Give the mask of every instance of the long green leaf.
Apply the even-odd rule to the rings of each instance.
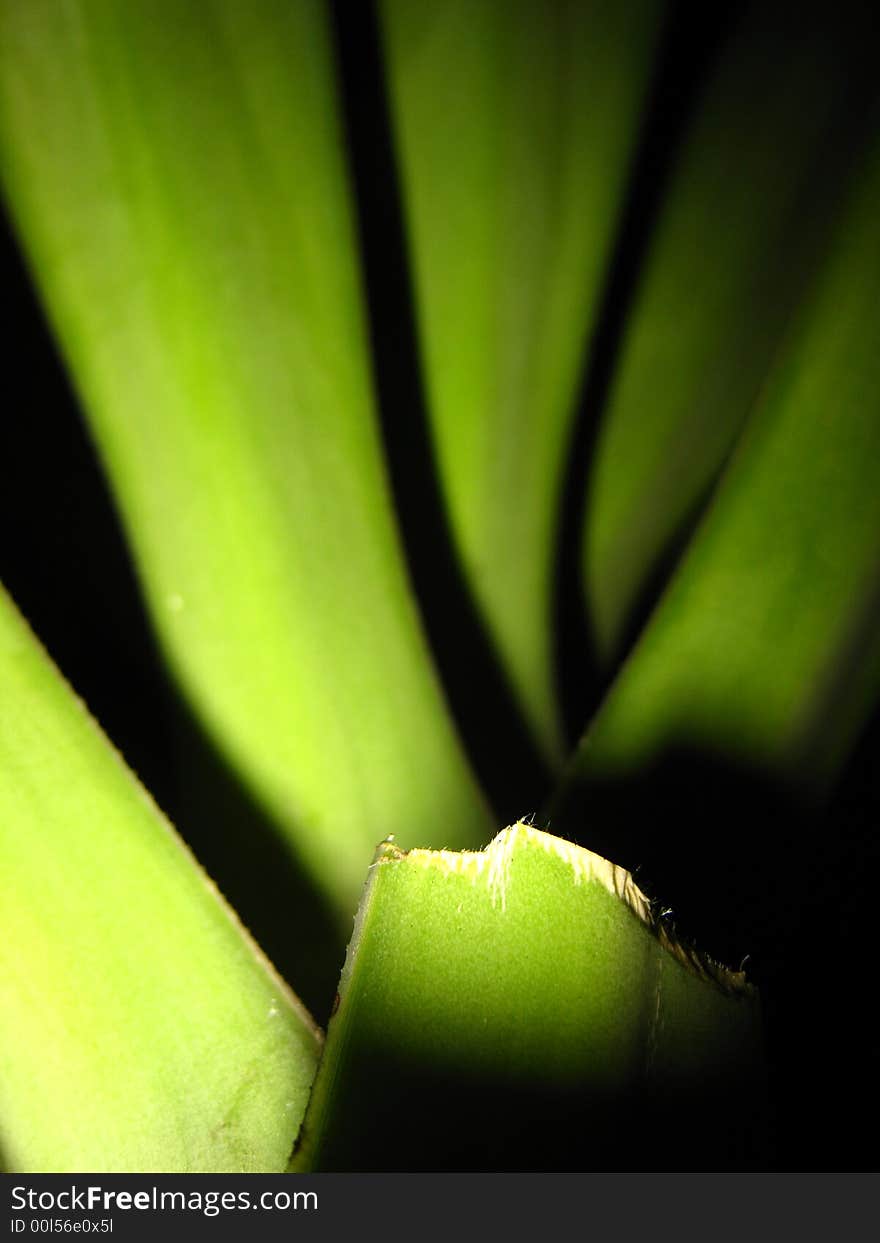
[[[0,153],[8,200],[114,489],[165,655],[199,717],[343,916],[350,918],[374,844],[392,830],[414,844],[460,844],[481,839],[488,817],[451,725],[405,576],[376,426],[327,19],[320,0],[214,0],[182,5],[173,0],[36,0],[0,3]]]
[[[584,569],[587,600],[594,639],[606,665],[618,653],[634,605],[678,531],[711,485],[752,406],[791,311],[804,289],[845,176],[848,150],[859,128],[859,108],[870,66],[853,61],[853,45],[860,33],[845,5],[840,13],[793,10],[772,3],[749,6],[705,89],[683,149],[675,161],[627,325],[624,344],[591,471],[584,534]]]
[[[4,591],[0,590],[0,1143],[3,1161],[11,1171],[279,1171],[285,1167],[305,1106],[320,1047],[320,1034],[300,1004],[269,965],[33,637]]]
[[[672,748],[696,748],[819,792],[834,775],[880,686],[880,486],[880,354],[877,325],[880,308],[880,152],[876,127],[828,260],[798,314],[786,348],[771,373],[724,477],[679,569],[584,740],[554,811],[554,823],[578,816],[578,791],[593,778],[619,778],[644,768]]]
[[[739,1133],[760,1088],[760,1022],[756,996],[741,976],[705,965],[656,933],[648,902],[625,870],[555,837],[520,823],[504,831],[481,853],[402,851],[388,843],[379,850],[362,900],[325,1048],[294,1162],[296,1169],[569,1168],[659,1166],[653,1115],[661,1118],[672,1161],[712,1163],[734,1132]]]
[[[512,0],[441,0],[428,4],[384,0],[380,8],[412,258],[430,421],[452,531],[472,590],[527,721],[548,757],[559,758],[560,736],[552,667],[551,593],[560,488],[582,356],[608,259],[663,6],[640,0]]]

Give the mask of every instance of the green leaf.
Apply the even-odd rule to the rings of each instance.
[[[789,336],[711,503],[678,570],[585,737],[553,812],[555,819],[579,818],[579,790],[595,778],[616,778],[644,770],[670,748],[697,748],[819,793],[838,770],[880,687],[880,488],[876,485],[880,446],[880,359],[876,329],[880,300],[880,152],[875,131],[823,270],[802,302]]]
[[[412,261],[430,421],[450,527],[473,593],[523,713],[548,758],[559,759],[561,743],[552,667],[551,595],[560,490],[584,346],[593,323],[630,161],[662,7],[642,0],[592,0],[574,5],[563,0],[449,0],[428,4],[384,0],[380,8]]]
[[[481,840],[489,818],[450,721],[405,574],[373,405],[360,285],[325,9],[317,0],[207,0],[194,6],[169,0],[2,1],[0,11],[0,152],[8,200],[114,490],[165,656],[201,721],[344,919],[350,918],[375,843],[392,830],[411,843],[459,844]]]
[[[504,831],[481,853],[402,851],[388,842],[379,850],[364,893],[295,1162],[296,1169],[562,1168],[580,1160],[614,1169],[618,1156],[629,1167],[654,1144],[654,1112],[677,1134],[675,1110],[695,1128],[686,1142],[700,1145],[702,1164],[727,1128],[737,1129],[749,1093],[760,1088],[760,1022],[756,995],[741,976],[701,962],[669,941],[653,922],[649,904],[626,871],[585,850],[520,823]],[[566,1154],[559,1147],[575,1138],[576,1147]],[[668,1121],[662,1110],[674,1098]]]
[[[36,641],[5,593],[0,589],[0,1070],[0,1150],[7,1169],[34,1171],[279,1171],[285,1167],[306,1103],[322,1039],[307,1013],[270,966]]]
[[[853,59],[852,46],[860,33],[848,14],[784,13],[777,6],[757,5],[747,11],[712,73],[672,168],[626,327],[622,351],[591,468],[584,536],[585,589],[594,638],[605,665],[619,653],[634,607],[669,548],[714,481],[754,403],[793,308],[804,291],[846,179],[848,157],[859,132],[866,71]]]

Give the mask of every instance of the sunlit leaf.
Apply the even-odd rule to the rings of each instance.
[[[283,1170],[303,1113],[320,1047],[320,1034],[300,1004],[273,970],[40,647],[6,595],[0,590],[0,1144],[5,1168],[33,1172]]]
[[[7,0],[0,7],[0,151],[6,190],[37,281],[113,487],[165,656],[203,724],[347,922],[376,842],[392,830],[412,844],[454,844],[480,840],[489,820],[448,716],[405,575],[374,414],[361,296],[326,13],[318,0],[210,0],[194,5],[168,0],[38,0],[24,5]]]
[[[657,1168],[654,1118],[662,1118],[673,1159],[712,1164],[760,1096],[760,1021],[756,995],[741,976],[712,966],[674,946],[656,927],[647,901],[628,873],[596,855],[520,823],[499,834],[483,853],[402,851],[387,843],[377,854],[360,908],[295,1164],[297,1169],[432,1169],[438,1160],[458,1169],[615,1167],[618,1161]],[[676,1152],[673,1134],[689,1147]]]

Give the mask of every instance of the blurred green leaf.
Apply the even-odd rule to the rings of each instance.
[[[377,432],[326,13],[319,0],[209,0],[190,6],[171,0],[38,0],[24,5],[4,0],[0,8],[0,147],[5,185],[16,223],[110,478],[166,659],[206,728],[345,920],[351,916],[375,842],[393,830],[409,843],[462,844],[485,840],[489,818],[450,722],[406,578]]]
[[[674,577],[584,739],[554,810],[554,823],[576,813],[578,789],[593,778],[620,778],[644,770],[668,748],[690,747],[731,760],[810,790],[823,790],[843,760],[880,686],[880,353],[877,332],[880,305],[880,153],[875,128],[828,258],[799,311],[712,501]]]
[[[585,588],[593,635],[605,666],[618,655],[635,607],[670,546],[713,483],[755,401],[794,306],[806,288],[849,171],[847,163],[861,130],[860,108],[876,76],[875,66],[852,52],[866,33],[846,6],[836,13],[761,4],[747,6],[711,73],[682,146],[672,165],[626,326],[624,342],[591,467],[584,532]]]
[[[470,585],[522,710],[547,756],[559,761],[561,741],[553,681],[551,600],[560,493],[584,346],[595,316],[636,136],[663,6],[644,0],[483,0],[414,4],[406,0],[384,0],[380,7],[413,268],[430,422],[452,531]]]

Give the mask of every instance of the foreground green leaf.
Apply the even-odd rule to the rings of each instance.
[[[880,306],[880,146],[874,137],[837,230],[832,252],[799,312],[729,465],[680,566],[584,740],[553,811],[554,823],[577,823],[590,781],[641,773],[671,748],[695,748],[816,792],[828,787],[880,688],[880,487],[880,353],[876,343]]]
[[[526,719],[547,756],[558,760],[561,744],[553,681],[551,602],[560,489],[585,341],[593,324],[637,129],[663,6],[644,0],[478,0],[443,0],[428,4],[384,0],[380,8],[411,252],[430,421],[451,527],[469,583]]]
[[[671,943],[654,923],[648,903],[628,873],[594,854],[523,824],[505,830],[481,853],[402,851],[389,842],[379,850],[363,897],[295,1163],[296,1169],[581,1168],[663,1163],[654,1146],[658,1118],[673,1161],[711,1162],[747,1119],[760,1091],[760,1021],[756,995],[741,976],[705,963]]]
[[[301,1119],[320,1048],[320,1034],[296,998],[276,974],[57,671],[0,588],[0,986],[0,1153],[7,1169],[30,1171],[277,1171],[284,1168]]]
[[[350,919],[375,842],[392,830],[414,844],[463,844],[480,840],[489,819],[448,716],[406,579],[373,409],[363,314],[325,8],[318,0],[207,0],[194,6],[171,0],[2,1],[0,5],[0,157],[9,204],[112,484],[166,658],[205,727],[345,921]]]
[[[770,3],[748,6],[712,75],[672,169],[628,321],[617,373],[592,464],[584,536],[585,589],[593,636],[606,666],[619,652],[632,611],[675,537],[712,484],[753,404],[791,313],[805,288],[847,176],[849,151],[860,130],[859,111],[875,66],[854,61],[853,47],[864,33],[845,4],[835,13],[793,10]]]

